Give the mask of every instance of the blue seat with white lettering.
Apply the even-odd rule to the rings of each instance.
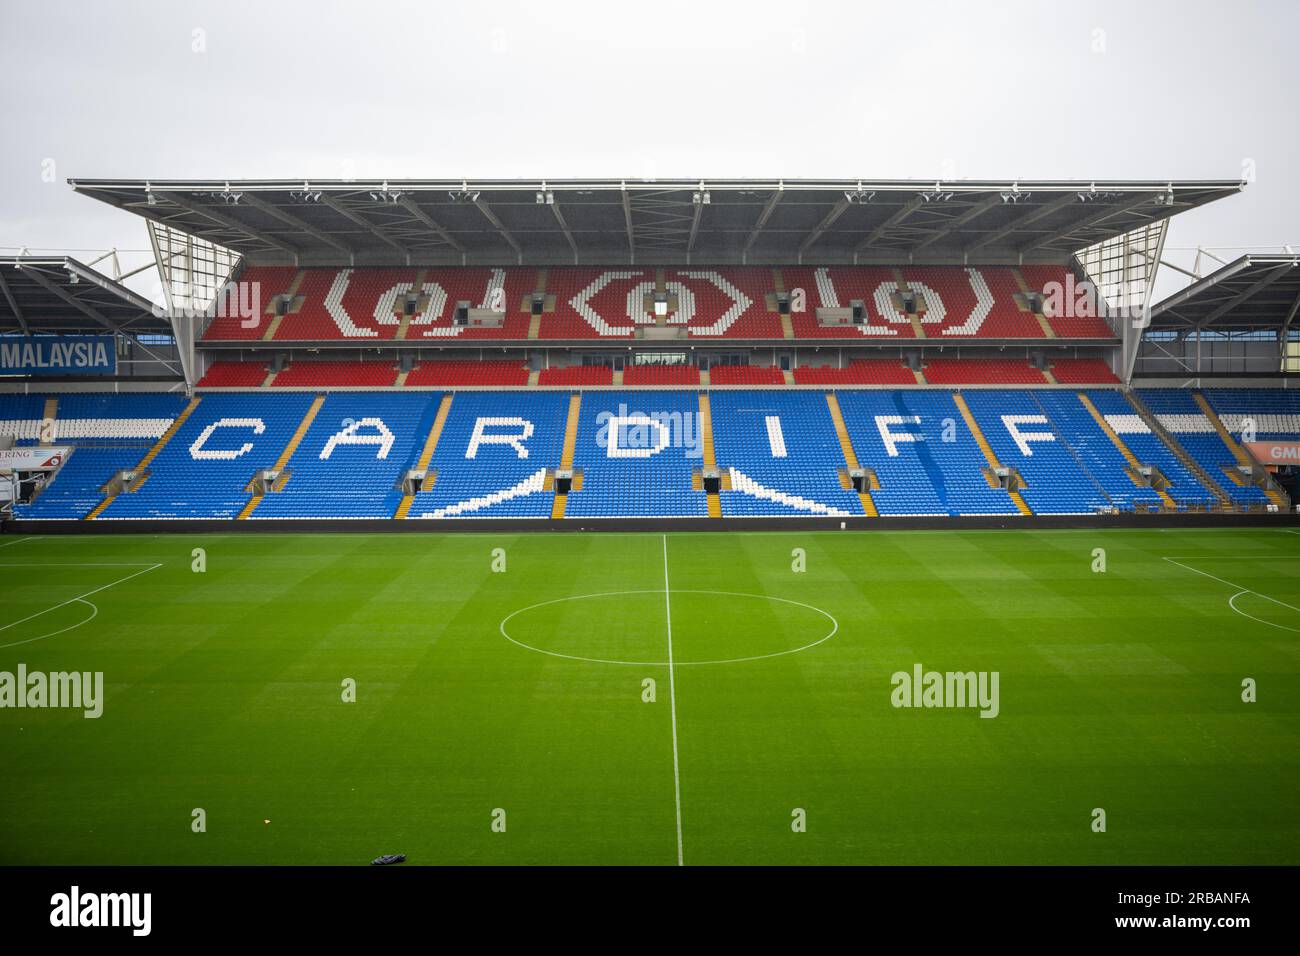
[[[587,392],[583,398],[573,466],[583,470],[583,488],[568,496],[566,517],[707,517],[708,500],[704,491],[692,489],[692,473],[702,467],[703,448],[697,392],[629,391],[625,392]]]
[[[149,466],[147,480],[136,492],[119,495],[100,516],[100,520],[135,518],[236,518],[251,496],[245,489],[257,470],[272,467],[303,419],[314,398],[309,394],[261,394],[228,393],[207,395]]]
[[[280,490],[266,494],[251,519],[295,518],[392,518],[402,496],[400,481],[413,455],[417,454],[426,436],[419,430],[430,409],[436,409],[440,396],[436,393],[391,393],[341,392],[329,394],[285,468],[290,474]]]
[[[554,492],[543,488],[547,470],[559,465],[564,438],[569,396],[562,393],[517,393],[458,392],[453,396],[450,411],[428,469],[436,476],[432,488],[415,495],[408,518],[547,518],[551,514]]]
[[[862,505],[856,493],[842,488],[839,476],[846,464],[823,392],[786,392],[768,391],[717,391],[710,398],[715,457],[720,471],[729,475],[732,488],[720,491],[723,515],[736,516],[862,515]]]

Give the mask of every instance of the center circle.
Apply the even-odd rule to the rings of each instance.
[[[740,663],[784,656],[815,648],[835,635],[839,622],[825,610],[798,601],[766,595],[712,590],[673,589],[669,594],[662,590],[632,590],[576,595],[537,603],[514,611],[501,621],[499,631],[509,642],[528,650],[558,658],[594,663],[643,666],[669,666],[669,637],[672,633],[672,666],[695,666]]]

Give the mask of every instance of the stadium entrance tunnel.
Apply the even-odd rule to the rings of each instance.
[[[709,590],[656,590],[605,592],[564,597],[518,609],[505,617],[500,624],[501,635],[518,647],[550,656],[582,662],[620,665],[667,666],[669,662],[669,622],[671,613],[672,663],[676,666],[720,665],[778,658],[813,649],[834,637],[839,624],[828,611],[796,600],[765,595]]]

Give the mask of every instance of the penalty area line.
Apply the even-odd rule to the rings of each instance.
[[[1236,600],[1246,594],[1252,594],[1272,603],[1299,613],[1299,608],[1258,591],[1251,589],[1183,563],[1175,558],[1166,556],[1162,560],[1237,590],[1227,601],[1230,609],[1239,615],[1274,628],[1300,633],[1297,629],[1287,625],[1279,624],[1254,616],[1236,606]],[[1239,558],[1256,557],[1240,555],[1241,556],[1220,556],[1224,558]],[[1215,556],[1204,556],[1209,559]]]
[[[0,633],[41,616],[78,602],[88,605],[95,609],[94,617],[98,612],[97,606],[84,599],[162,567],[161,563],[141,567],[142,569],[111,582],[83,593],[23,618],[0,626]],[[49,634],[40,637],[0,645],[0,649],[18,646],[40,640],[53,635]]]

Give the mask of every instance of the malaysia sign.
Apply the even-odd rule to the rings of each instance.
[[[8,335],[0,337],[0,375],[112,375],[117,370],[113,336],[24,336]]]

